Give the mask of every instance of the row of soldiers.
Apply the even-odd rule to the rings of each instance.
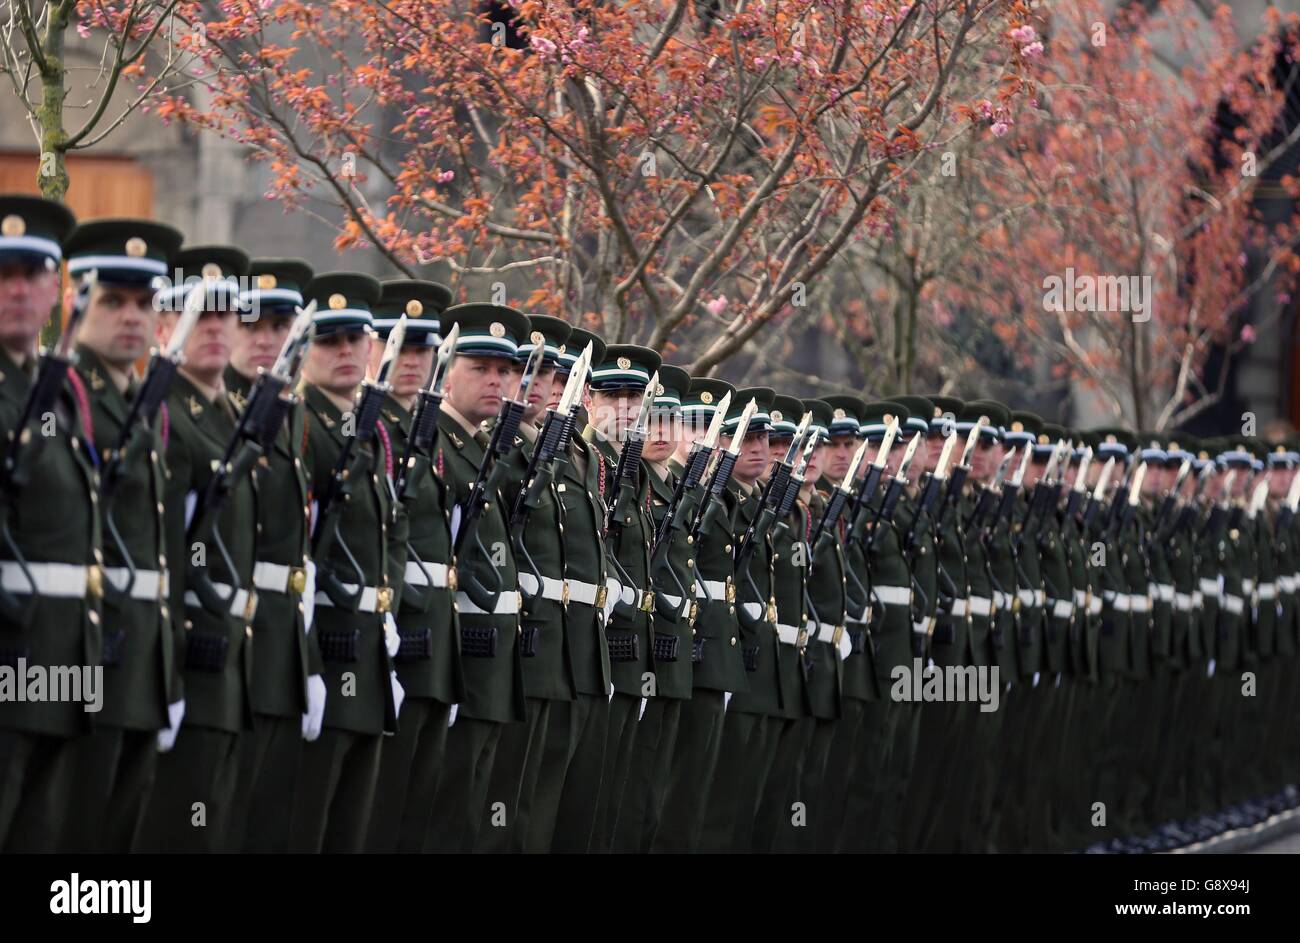
[[[1298,782],[1296,479],[1294,444],[1065,429],[993,401],[901,395],[873,402],[846,395],[807,400],[691,375],[642,346],[615,345],[561,320],[493,304],[458,304],[435,282],[313,271],[297,259],[251,259],[231,246],[185,246],[175,229],[139,219],[76,223],[63,207],[34,197],[0,196],[0,511],[0,846],[6,850],[179,851],[927,851],[1072,850],[1107,841],[1168,848],[1197,837],[1178,824]],[[102,667],[103,706],[5,697],[4,675],[81,665]],[[64,266],[76,290],[59,344],[37,355],[37,335],[58,298]]]

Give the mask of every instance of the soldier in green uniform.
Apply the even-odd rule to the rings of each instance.
[[[444,285],[422,280],[394,279],[383,282],[380,300],[373,310],[376,335],[371,339],[371,373],[376,375],[384,346],[400,318],[406,317],[404,340],[391,375],[391,388],[380,414],[398,462],[402,504],[409,526],[403,585],[396,616],[399,645],[394,661],[404,696],[398,732],[383,741],[378,781],[366,841],[367,852],[419,852],[424,847],[453,707],[465,697],[455,607],[456,571],[451,547],[450,506],[445,483],[432,471],[432,456],[410,448],[419,392],[428,384],[435,353],[441,342],[439,317],[452,298]]]
[[[259,599],[252,626],[256,643],[251,692],[254,726],[241,742],[236,802],[230,829],[231,851],[286,852],[290,817],[284,814],[293,798],[304,735],[316,738],[326,699],[319,650],[308,637],[307,576],[309,479],[302,460],[305,414],[301,402],[295,400],[255,476],[259,533],[253,584]],[[224,380],[232,404],[243,413],[260,371],[272,369],[303,301],[302,291],[313,276],[307,263],[292,259],[258,259],[250,264],[251,287],[240,293],[243,306]],[[304,731],[303,714],[314,718],[313,730]]]
[[[652,849],[657,852],[689,851],[697,849],[707,809],[709,792],[722,744],[722,733],[729,700],[734,693],[748,689],[736,603],[734,551],[737,540],[734,523],[736,497],[726,489],[720,494],[709,494],[704,500],[693,536],[696,565],[696,619],[692,653],[693,673],[691,698],[682,704],[680,724],[674,748],[668,787]],[[729,447],[745,406],[732,385],[714,378],[693,378],[688,396],[717,409],[726,393],[733,394],[724,421],[720,450]],[[747,461],[760,471],[767,458],[766,420],[759,423],[755,439],[741,441],[738,462]],[[700,410],[699,419],[713,416]]]
[[[525,702],[525,724],[507,726],[502,734],[487,795],[487,803],[503,802],[506,810],[503,824],[480,833],[480,851],[524,850],[534,794],[538,788],[553,794],[559,770],[554,764],[543,767],[552,704],[570,701],[574,698],[566,631],[567,592],[565,578],[562,508],[556,482],[538,478],[538,469],[529,472],[544,415],[549,406],[558,359],[572,328],[555,317],[531,315],[529,335],[515,355],[520,374],[528,358],[539,345],[545,350],[519,430],[524,442],[510,456],[511,466],[503,492],[519,573],[519,586],[523,600],[519,646]],[[484,815],[496,825],[488,809]],[[530,504],[522,504],[521,491]]]
[[[1290,489],[1298,454],[1281,442],[1271,442],[1266,459],[1269,471],[1268,500],[1265,512],[1269,518],[1268,526],[1272,529],[1271,547],[1274,557],[1274,581],[1276,585],[1274,658],[1269,668],[1267,682],[1268,690],[1259,692],[1265,697],[1263,744],[1261,750],[1266,768],[1265,778],[1271,789],[1296,781],[1289,777],[1288,765],[1290,761],[1287,737],[1294,705],[1296,641],[1294,631],[1295,609],[1295,586],[1291,578],[1297,568],[1292,532],[1282,508]]]
[[[136,268],[118,245],[115,267],[112,242],[120,242],[121,226],[170,255],[181,243],[180,233],[164,225],[134,220],[85,223],[69,238],[66,252],[71,265],[84,256],[101,256],[95,263],[98,285],[90,299],[77,338],[77,370],[88,399],[98,457],[114,469],[100,479],[104,494],[99,506],[104,534],[104,707],[91,734],[76,741],[75,793],[66,814],[63,848],[69,851],[130,851],[157,771],[157,732],[166,726],[172,671],[172,637],[165,602],[167,587],[159,562],[165,560],[163,506],[165,491],[162,429],[167,419],[159,414],[147,429],[142,422],[127,433],[126,424],[139,386],[133,366],[154,341],[158,317],[152,273]],[[123,455],[113,455],[128,434]]]
[[[653,620],[654,689],[640,720],[615,830],[613,851],[646,851],[655,833],[668,784],[683,703],[691,698],[693,673],[690,655],[694,631],[694,548],[687,539],[678,539],[680,531],[669,530],[651,560],[651,575],[655,596]],[[702,431],[693,426],[683,435],[682,423],[683,403],[689,401],[690,375],[679,367],[661,365],[658,372],[661,391],[654,399],[650,432],[642,452],[650,488],[650,508],[656,535],[662,532],[683,467],[673,453],[698,438]]]
[[[606,626],[613,690],[610,702],[604,765],[591,850],[606,851],[611,847],[634,749],[637,726],[647,698],[653,691],[654,668],[651,617],[654,604],[649,569],[653,519],[648,508],[650,483],[639,459],[623,482],[616,481],[619,455],[627,434],[636,421],[639,404],[652,377],[662,363],[659,355],[650,349],[630,345],[608,346],[602,361],[593,367],[588,408],[591,421],[583,438],[600,454],[599,492],[608,507],[606,543],[611,577],[619,582],[614,605]]]
[[[14,441],[35,374],[39,331],[58,301],[61,242],[75,223],[71,214],[59,204],[33,197],[0,195],[0,380],[0,432],[4,433],[7,469],[1,478],[4,530],[0,544],[0,665],[13,682],[29,667],[99,666],[101,650],[99,513],[89,417],[79,383],[72,375],[58,394],[53,427],[41,416],[42,428],[21,430],[31,437],[16,455]],[[74,758],[71,739],[91,728],[87,705],[70,698],[60,703],[17,700],[12,691],[0,701],[0,851],[50,851],[56,848],[62,818],[72,797]],[[165,272],[167,246],[156,246],[148,262]],[[116,245],[118,255],[123,253],[125,236]]]
[[[391,476],[396,457],[385,426],[365,405],[365,398],[383,395],[379,390],[358,389],[365,376],[373,318],[371,310],[381,297],[381,285],[370,275],[341,272],[315,276],[303,294],[319,306],[313,320],[315,334],[303,366],[303,399],[307,414],[306,462],[311,483],[312,557],[316,572],[316,594],[311,636],[319,647],[326,693],[321,737],[304,745],[290,824],[290,849],[297,852],[360,851],[364,844],[379,771],[383,733],[396,731],[403,693],[392,663],[400,642],[391,616],[405,569],[406,517],[394,509]],[[375,416],[373,428],[364,428],[365,416]],[[349,455],[344,478],[339,458]]]
[[[484,504],[471,532],[465,533],[457,559],[457,597],[465,694],[449,732],[425,850],[466,852],[477,847],[492,771],[504,726],[525,720],[520,649],[518,573],[508,526],[509,507],[500,492],[482,494]],[[458,508],[453,511],[453,540],[458,537],[481,466],[490,459],[491,421],[499,415],[503,401],[517,394],[518,378],[513,362],[518,348],[532,333],[527,316],[508,306],[474,303],[453,306],[442,313],[442,331],[460,325],[456,360],[451,364],[439,424],[439,448],[435,468]],[[506,442],[502,461],[509,461],[509,451],[518,448],[518,442]]]
[[[776,519],[770,533],[773,595],[776,608],[777,653],[781,702],[779,712],[769,718],[768,743],[772,753],[767,780],[762,785],[751,834],[745,844],[742,824],[736,835],[737,851],[771,851],[779,830],[784,828],[792,812],[788,797],[795,788],[806,728],[812,717],[806,689],[807,608],[805,598],[807,571],[804,544],[806,508],[795,501],[785,519]],[[772,400],[769,462],[783,461],[806,411],[801,399],[779,394]],[[801,456],[796,456],[791,472],[798,472]]]
[[[557,743],[569,746],[568,753],[559,757],[564,767],[561,790],[553,803],[541,794],[535,796],[527,851],[586,852],[590,846],[601,789],[612,687],[609,648],[604,629],[617,594],[608,587],[604,524],[605,506],[601,488],[605,469],[598,451],[581,436],[581,418],[568,445],[568,460],[557,488],[563,508],[566,576],[570,592],[567,632],[576,695],[573,701],[552,704],[550,729],[560,731],[553,740],[548,733],[548,753],[558,752]],[[591,365],[605,361],[605,342],[590,332],[574,328],[556,367],[557,384],[568,378],[583,350],[592,346]]]
[[[220,468],[235,434],[237,417],[223,380],[242,306],[237,278],[247,273],[248,257],[237,248],[215,246],[185,248],[173,257],[179,282],[160,294],[159,343],[168,342],[193,279],[202,279],[207,289],[203,313],[182,349],[184,360],[166,398],[169,421],[165,515],[170,597],[176,660],[181,673],[172,690],[184,697],[168,730],[162,733],[164,747],[175,744],[159,761],[156,784],[137,850],[221,850],[227,841],[237,782],[239,739],[251,727],[250,688],[253,655],[252,624],[257,597],[252,585],[257,521],[250,460]],[[212,484],[216,465],[226,478],[224,489]]]
[[[731,697],[711,789],[701,847],[704,851],[749,849],[755,816],[779,740],[781,725],[771,721],[781,713],[784,696],[780,668],[770,540],[766,532],[748,536],[759,520],[763,496],[759,481],[770,465],[769,439],[775,391],[764,387],[739,389],[732,403],[744,407],[752,398],[757,405],[729,486],[734,504],[733,529],[737,551],[746,538],[757,541],[737,564],[735,583],[743,662],[749,686]]]

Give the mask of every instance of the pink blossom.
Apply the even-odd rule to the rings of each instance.
[[[720,316],[726,309],[728,305],[728,300],[726,296],[722,295],[707,302],[705,306],[706,310],[713,316]]]
[[[1289,304],[1291,300],[1291,294],[1288,292],[1280,292],[1277,296],[1277,300],[1279,304],[1284,305]]]
[[[76,26],[76,30],[79,36],[83,39],[89,38],[91,32],[89,26],[83,22],[79,22]]]
[[[1254,343],[1257,337],[1256,332],[1252,325],[1247,324],[1242,326],[1240,333],[1240,338],[1243,343],[1250,344]]]
[[[1042,42],[1036,41],[1022,47],[1021,52],[1025,59],[1036,60],[1042,57],[1044,49]]]
[[[544,37],[534,35],[530,39],[530,46],[544,57],[549,57],[554,55],[556,50],[556,46],[554,42]]]
[[[455,176],[455,172],[452,170],[447,170],[436,175],[436,180],[441,183],[447,183],[452,181]]]
[[[755,68],[762,69],[765,65],[766,61],[764,57],[758,56],[753,59]]]
[[[995,137],[1003,137],[1009,130],[1009,125],[1007,122],[999,120],[991,126],[991,131]]]
[[[993,105],[988,99],[981,101],[979,107],[980,115],[984,118],[991,118],[993,114]]]
[[[1009,34],[1011,39],[1016,42],[1022,44],[1026,44],[1034,42],[1036,38],[1036,31],[1032,26],[1026,25],[1022,25],[1011,30]]]
[[[1240,252],[1237,258],[1237,262],[1239,266],[1244,267],[1247,265],[1247,256],[1245,252]]]

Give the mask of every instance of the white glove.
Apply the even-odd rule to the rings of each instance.
[[[157,738],[157,747],[159,752],[168,752],[174,747],[185,712],[185,700],[183,699],[168,705],[168,727],[158,731]]]
[[[607,593],[604,608],[604,622],[608,623],[621,596],[623,588],[619,581],[611,577],[606,580]]]
[[[1208,660],[1207,669],[1207,677],[1213,677],[1215,673],[1216,661],[1212,658]]]
[[[302,716],[302,735],[306,741],[312,742],[318,739],[321,732],[326,699],[326,686],[321,675],[317,674],[308,675],[306,688],[307,700],[307,711]]]
[[[648,698],[642,697],[640,700],[640,704],[638,718],[639,722],[643,717],[648,702]]]
[[[1035,687],[1038,685],[1040,678],[1040,673],[1036,671],[1032,677],[1032,686]]]
[[[449,711],[448,728],[454,726],[457,718],[459,704],[452,704]]]
[[[401,706],[404,699],[405,693],[403,688],[399,682],[395,671],[390,671],[390,677],[394,706],[395,715],[400,715]]]
[[[730,700],[731,700],[734,692],[724,692],[724,714],[729,707]]]
[[[838,647],[839,656],[842,661],[847,659],[852,651],[852,641],[846,628],[841,636]]]
[[[398,633],[396,621],[392,613],[389,612],[384,614],[384,625],[385,645],[390,658],[397,656],[400,646],[400,637]]]

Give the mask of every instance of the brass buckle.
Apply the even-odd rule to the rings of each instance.
[[[843,625],[835,625],[832,636],[832,644],[837,648],[843,636],[845,628]]]
[[[1011,610],[1015,614],[1019,614],[1022,605],[1021,600],[1018,594],[1014,594],[1012,598]]]
[[[376,588],[376,612],[382,614],[389,612],[391,606],[392,596],[392,588],[388,586],[384,586]]]
[[[654,605],[655,599],[653,591],[646,591],[642,593],[639,607],[641,611],[649,613],[654,611]]]
[[[293,566],[289,568],[288,588],[293,592],[300,595],[305,591],[306,585],[306,571],[304,567]]]
[[[690,609],[689,622],[693,625],[696,621],[698,617],[698,601],[692,600]]]
[[[448,565],[446,569],[446,583],[449,590],[455,591],[458,586],[458,579],[455,566]]]
[[[726,601],[730,604],[734,604],[736,600],[736,593],[735,586],[730,577],[727,577],[725,585],[725,595]]]
[[[766,608],[766,619],[768,622],[775,623],[777,618],[777,607],[775,601],[769,601],[769,602]]]
[[[87,567],[86,574],[86,590],[89,595],[100,598],[103,594],[103,584],[104,576],[102,567],[98,564],[92,564]]]
[[[258,603],[258,596],[255,589],[249,588],[243,617],[246,622],[251,622],[254,618]]]
[[[603,610],[607,599],[608,589],[608,585],[602,585],[598,587],[595,600],[595,608]]]
[[[807,627],[800,629],[796,641],[796,647],[801,650],[806,649],[809,637]]]
[[[562,580],[562,586],[561,601],[563,605],[567,605],[569,603],[570,595],[570,588],[567,580]]]

